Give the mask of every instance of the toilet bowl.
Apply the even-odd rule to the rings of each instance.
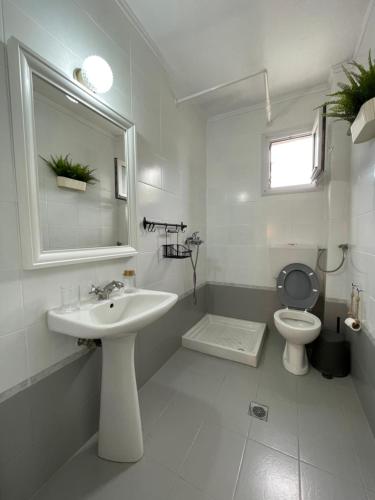
[[[275,325],[279,333],[285,338],[286,342],[283,357],[283,363],[285,368],[290,372],[296,375],[302,375],[308,373],[308,363],[305,349],[305,345],[316,339],[320,332],[321,328],[321,322],[319,318],[309,312],[285,308],[279,310],[274,313],[274,319]]]
[[[320,332],[321,328],[321,323],[320,319],[308,311],[315,305],[319,295],[319,281],[314,271],[309,267],[303,264],[295,263],[284,267],[281,271],[277,279],[277,292],[282,305],[286,306],[285,308],[278,310],[274,313],[274,321],[276,329],[285,339],[285,346],[283,354],[283,364],[286,370],[296,375],[302,375],[308,372],[309,367],[305,349],[305,345],[316,339]]]

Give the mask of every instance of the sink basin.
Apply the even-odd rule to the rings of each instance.
[[[143,456],[143,441],[134,363],[134,344],[137,332],[162,316],[175,304],[178,298],[176,294],[147,290],[137,290],[136,292],[125,294],[105,300],[84,304],[79,311],[63,312],[55,309],[48,312],[48,325],[50,330],[78,338],[102,339],[102,374],[98,453],[101,458],[121,462],[135,462]]]
[[[167,312],[177,301],[177,295],[171,293],[143,290],[137,290],[136,292],[126,294],[101,301],[84,305],[80,310],[66,313],[55,309],[48,312],[48,324],[50,329],[54,331],[79,338],[92,339],[118,337],[133,333],[154,321]]]

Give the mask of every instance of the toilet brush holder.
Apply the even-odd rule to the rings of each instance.
[[[346,341],[343,333],[335,332],[324,328],[317,339],[306,347],[308,358],[312,366],[322,373],[323,377],[328,378],[349,376],[350,370],[350,343]]]

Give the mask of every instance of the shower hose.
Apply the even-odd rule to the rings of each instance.
[[[326,249],[319,249],[318,252],[317,265],[318,269],[324,273],[332,273],[336,272],[340,269],[341,269],[344,264],[346,257],[346,253],[348,249],[348,246],[344,244],[340,245],[339,246],[339,247],[342,251],[342,258],[340,264],[335,268],[330,270],[326,269],[323,269],[320,265],[320,261],[322,254],[326,252]]]
[[[198,260],[199,252],[199,245],[196,245],[196,248],[195,259],[194,259],[192,250],[189,245],[188,248],[190,251],[190,258],[193,270],[193,302],[195,306],[197,303],[196,285],[197,279],[197,271],[196,273]]]

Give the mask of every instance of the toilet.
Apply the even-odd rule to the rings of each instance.
[[[283,364],[287,371],[296,375],[303,375],[307,373],[309,368],[308,362],[306,354],[305,345],[311,342],[317,338],[321,329],[321,322],[319,318],[309,312],[314,306],[318,299],[320,290],[318,277],[314,271],[307,265],[300,263],[294,263],[286,266],[282,269],[277,278],[277,291],[281,304],[285,307],[274,312],[274,322],[277,330],[286,340],[283,356]]]

